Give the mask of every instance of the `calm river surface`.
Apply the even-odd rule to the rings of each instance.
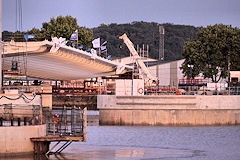
[[[81,142],[72,144],[68,149],[66,149],[62,155],[57,157],[51,155],[50,159],[57,159],[55,158],[68,159],[107,160],[117,159],[121,160],[130,159],[139,159],[154,160],[158,159],[169,160],[173,160],[177,159],[186,160],[190,159],[197,160],[240,160],[240,126],[226,127],[143,127],[109,126],[88,126],[87,133],[88,138],[86,143]]]
[[[51,160],[59,159],[66,160],[108,160],[126,160],[130,159],[137,160],[155,160],[159,159],[164,160],[234,160],[240,160],[240,126],[208,127],[169,127],[125,126],[88,126],[87,131],[87,142],[79,142],[73,143],[60,155],[56,156],[52,155],[48,158]],[[17,158],[18,160],[23,159],[31,160],[34,158],[28,158]]]

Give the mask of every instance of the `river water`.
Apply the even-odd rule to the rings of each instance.
[[[102,160],[111,160],[115,159],[120,160],[133,159],[154,160],[158,159],[169,160],[173,160],[177,159],[186,160],[192,159],[193,160],[240,160],[240,126],[224,127],[142,127],[120,126],[89,126],[87,130],[87,142],[80,142],[74,143],[65,150],[61,156],[56,157],[52,155],[49,159],[55,159],[60,157],[62,159],[73,159]]]
[[[203,127],[173,127],[151,126],[88,126],[87,131],[87,142],[76,142],[71,144],[68,148],[64,150],[62,154],[56,156],[52,155],[48,158],[51,160],[59,159],[66,160],[131,160],[179,160],[240,160],[240,126]],[[20,158],[14,158],[20,160],[26,159],[29,160],[33,160],[33,158]],[[46,159],[37,157],[37,159]]]

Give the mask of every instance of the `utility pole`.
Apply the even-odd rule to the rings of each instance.
[[[3,49],[2,46],[3,48],[2,41],[2,0],[0,0],[0,92],[2,92],[2,53]]]

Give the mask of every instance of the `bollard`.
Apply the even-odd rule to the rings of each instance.
[[[13,118],[11,118],[11,126],[13,126]]]
[[[19,127],[21,123],[21,119],[20,118],[16,119],[18,120],[18,125]]]
[[[24,117],[24,126],[28,125],[27,124],[27,117]]]
[[[3,118],[1,116],[0,121],[0,126],[3,126]]]

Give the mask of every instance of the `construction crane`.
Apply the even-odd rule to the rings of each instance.
[[[133,44],[127,36],[128,35],[124,34],[123,35],[119,37],[119,39],[123,39],[124,42],[128,48],[130,52],[133,56],[136,61],[137,64],[140,68],[143,74],[144,75],[145,75],[147,79],[157,82],[158,81],[157,77],[153,76],[147,68],[145,64],[143,62],[141,58],[138,54],[136,50],[135,49]]]

